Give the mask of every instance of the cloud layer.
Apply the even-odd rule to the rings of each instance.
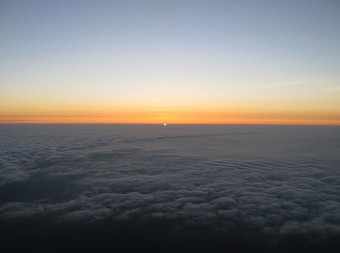
[[[333,154],[340,149],[336,141],[329,143],[329,133],[313,138],[307,134],[297,137],[305,143],[297,142],[295,137],[280,130],[282,143],[280,148],[271,147],[273,140],[278,137],[264,129],[253,131],[217,131],[213,128],[190,133],[138,132],[125,132],[117,129],[96,135],[94,129],[87,132],[74,135],[63,132],[56,134],[50,128],[46,133],[9,138],[1,144],[0,167],[0,219],[2,244],[5,249],[36,248],[41,250],[83,248],[89,251],[113,249],[124,251],[190,251],[222,251],[251,252],[255,249],[271,252],[307,251],[312,252],[336,252],[340,235],[340,157]],[[327,144],[333,146],[332,150],[309,150],[317,144],[312,141],[317,141],[321,147]],[[268,147],[255,148],[258,143],[268,143]],[[276,152],[281,148],[283,153]],[[14,241],[22,241],[19,245]]]

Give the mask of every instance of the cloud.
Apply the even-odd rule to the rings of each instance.
[[[340,92],[340,87],[334,87],[332,88],[328,89],[333,92]]]
[[[283,82],[272,84],[270,84],[262,86],[262,88],[277,88],[286,87],[301,86],[308,85],[316,82],[314,81],[316,80],[293,80],[295,81]]]
[[[99,234],[85,243],[89,247],[96,244],[128,250],[134,249],[124,238],[128,237],[145,249],[156,250],[166,247],[179,251],[187,249],[204,250],[238,249],[242,252],[250,252],[246,245],[269,252],[275,248],[287,253],[291,247],[297,250],[318,250],[318,246],[334,253],[340,236],[340,175],[336,170],[340,163],[340,157],[309,156],[261,155],[225,157],[193,152],[189,153],[182,143],[199,142],[203,145],[215,145],[215,138],[238,139],[243,143],[245,135],[201,135],[197,134],[163,138],[143,137],[113,142],[89,138],[80,145],[77,139],[40,138],[51,149],[43,149],[40,142],[27,142],[21,146],[7,146],[7,153],[1,153],[0,222],[18,240],[23,240],[28,232],[34,246],[40,245],[41,241],[36,239],[43,233],[52,244],[57,242],[47,235],[55,233],[66,242],[75,247],[80,246],[76,234],[80,231],[72,227],[77,225],[84,234]],[[11,237],[6,236],[1,239],[6,247],[14,247],[11,243]],[[102,239],[113,233],[117,237],[109,239]],[[289,246],[291,241],[300,242],[294,246]],[[261,134],[261,139],[273,137]],[[247,140],[251,142],[257,140],[258,136]],[[170,145],[174,139],[177,145]],[[227,144],[223,144],[226,149],[230,148]],[[5,234],[4,227],[1,233]]]

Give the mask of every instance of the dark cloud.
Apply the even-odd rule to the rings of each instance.
[[[340,236],[340,156],[328,155],[327,150],[319,150],[317,155],[309,155],[311,151],[301,154],[295,151],[305,150],[303,143],[296,142],[295,137],[283,135],[282,144],[294,142],[297,148],[289,150],[296,155],[281,154],[262,147],[259,151],[243,144],[248,142],[253,147],[259,138],[263,142],[270,142],[274,134],[265,134],[263,128],[258,135],[248,130],[244,133],[222,133],[213,128],[197,133],[180,134],[146,133],[139,136],[134,132],[110,131],[97,135],[92,132],[70,135],[62,132],[51,136],[51,129],[44,134],[8,139],[1,144],[0,167],[0,226],[1,247],[5,250],[35,249],[45,252],[81,249],[85,251],[163,251],[167,252],[182,251],[212,251],[253,252],[258,249],[264,252],[337,252]],[[233,150],[242,150],[242,146],[252,154],[248,155],[235,154]],[[240,144],[233,149],[227,142],[239,138]]]

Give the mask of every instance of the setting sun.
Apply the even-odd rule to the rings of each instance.
[[[133,252],[202,253],[206,252],[269,253],[340,253],[340,0],[0,0],[0,252],[82,253]]]

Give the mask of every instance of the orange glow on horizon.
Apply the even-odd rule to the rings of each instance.
[[[308,100],[307,98],[300,99],[296,98],[285,99],[276,97],[268,98],[256,97],[247,99],[240,97],[231,98],[226,100],[201,99],[189,100],[164,97],[157,98],[162,101],[155,102],[151,100],[135,100],[117,101],[113,99],[105,101],[95,100],[72,100],[43,97],[37,98],[32,97],[17,99],[10,97],[0,101],[0,124],[165,124],[272,124],[295,125],[340,125],[340,119],[339,102],[333,98],[325,100],[320,98]]]
[[[237,113],[225,112],[211,112],[173,111],[121,111],[123,112],[100,113],[88,112],[90,113],[64,113],[36,114],[32,113],[20,114],[6,114],[0,115],[0,124],[161,124],[165,123],[170,124],[261,124],[276,125],[280,124],[285,125],[340,125],[340,115],[334,114],[288,113],[251,113],[241,112]]]

